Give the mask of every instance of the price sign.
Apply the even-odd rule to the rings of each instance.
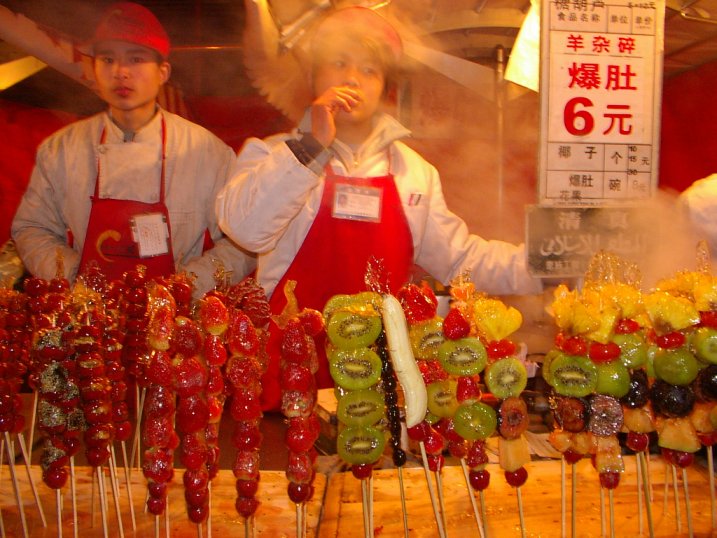
[[[659,117],[661,101],[664,1],[639,3],[626,0],[548,1],[542,3],[541,50],[541,137],[539,167],[539,203],[543,205],[595,206],[626,203],[649,198],[656,190],[659,141]]]

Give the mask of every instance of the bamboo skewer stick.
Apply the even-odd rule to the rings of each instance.
[[[362,508],[363,521],[364,529],[364,538],[370,538],[373,534],[370,525],[369,511],[368,504],[368,497],[367,488],[368,486],[367,479],[361,479]]]
[[[664,478],[663,501],[663,514],[667,513],[668,498],[669,484],[669,463],[666,461],[664,461]]]
[[[438,471],[434,473],[436,485],[437,494],[439,503],[439,507],[442,519],[444,529],[447,529],[446,509],[445,505],[445,501],[443,491],[441,472]]]
[[[641,471],[641,467],[638,453],[635,457],[636,469],[636,482],[637,487],[636,494],[637,492],[638,510],[638,523],[639,535],[641,536],[644,530],[643,517],[643,501],[641,491],[641,485],[644,478]]]
[[[613,538],[615,537],[615,531],[614,504],[614,500],[613,489],[609,489],[608,491],[609,505],[610,537]]]
[[[4,457],[4,453],[5,443],[4,438],[0,438],[0,473],[2,470],[2,462]],[[0,537],[5,538],[5,533],[4,522],[1,509],[0,511]],[[0,485],[2,482],[0,479]]]
[[[649,496],[649,503],[654,502],[654,496],[651,475],[651,458],[649,448],[644,451],[644,453],[646,472],[642,474],[647,476],[647,481]]]
[[[470,483],[469,475],[466,463],[464,458],[460,458],[461,465],[465,480],[469,496],[478,528],[479,532],[481,538],[484,538],[483,522],[480,516],[473,489]]]
[[[73,532],[74,538],[78,538],[79,528],[78,522],[77,501],[76,481],[74,461],[74,455],[70,459],[70,486],[72,498],[72,506],[73,528]]]
[[[135,509],[133,501],[132,487],[129,466],[128,468],[128,463],[126,446],[126,442],[122,440],[121,445],[123,460],[123,466],[125,475],[125,479],[127,488],[127,495],[131,518],[133,531],[136,531],[136,520]],[[114,447],[112,446],[113,455],[114,453]]]
[[[374,497],[373,476],[373,472],[368,479],[368,488],[369,510],[369,527],[371,530],[371,536],[375,535],[374,534],[374,513],[373,509],[374,505]],[[307,517],[304,517],[305,522]],[[304,505],[304,511],[306,508]]]
[[[525,538],[526,536],[525,524],[523,507],[521,487],[517,487],[516,490],[518,507],[519,511],[519,516],[521,535],[522,538]]]
[[[116,473],[116,466],[115,455],[113,447],[111,445],[110,450],[109,466],[110,470],[110,483],[112,490],[114,502],[117,521],[118,523],[120,538],[124,538],[124,533],[122,517],[122,513],[120,507],[120,499],[119,488]]]
[[[561,538],[566,538],[566,462],[564,457],[561,457],[561,478],[560,482],[561,502]]]
[[[692,538],[694,534],[693,531],[692,519],[690,499],[689,494],[689,490],[687,472],[687,468],[682,468],[682,478],[685,500],[685,507],[688,530],[688,534],[689,538]]]
[[[571,467],[571,534],[572,538],[576,538],[577,526],[577,481],[576,464],[572,462]]]
[[[40,516],[43,527],[47,527],[47,523],[42,505],[31,470],[30,463],[30,459],[22,433],[18,433],[17,436],[24,462],[28,479]]]
[[[447,538],[442,523],[442,517],[438,512],[438,508],[435,494],[430,476],[430,472],[427,461],[427,457],[424,444],[422,441],[419,443],[425,475],[430,498],[440,538]]]
[[[675,466],[671,464],[672,475],[672,479],[674,495],[675,511],[677,527],[677,532],[682,532],[681,514],[680,510],[679,501],[679,493],[677,481],[677,474]]]
[[[9,432],[5,432],[4,436],[8,462],[8,465],[10,473],[17,504],[20,515],[24,538],[28,538],[28,534],[27,523],[24,510],[24,506],[20,494],[18,481],[16,476],[11,444]]]
[[[405,489],[404,485],[403,478],[402,466],[398,466],[398,474],[400,491],[400,495],[402,511],[402,517],[404,532],[404,538],[409,538],[408,521],[408,515],[407,511]],[[472,500],[475,506],[475,499]],[[463,463],[464,467],[466,465]]]
[[[643,480],[643,487],[648,525],[648,529],[650,538],[653,538],[654,534],[651,503],[652,502],[651,493],[651,488],[650,484],[647,480]],[[645,453],[638,453],[637,455],[639,464],[642,471],[643,476],[649,472],[648,470]]]
[[[63,534],[62,525],[62,505],[61,492],[60,488],[55,490],[56,500],[57,522],[57,537],[62,538]]]
[[[482,489],[479,493],[480,502],[481,506],[481,517],[484,524],[484,529],[486,538],[488,536],[487,521],[487,515],[486,508],[485,495]]]
[[[708,477],[709,480],[711,516],[711,528],[715,530],[717,519],[717,514],[715,494],[715,484],[714,471],[715,473],[713,458],[713,446],[708,444],[707,449]]]
[[[301,509],[301,503],[296,503],[296,532],[297,538],[304,538],[304,533],[303,512]],[[366,525],[366,515],[364,510],[364,525]],[[364,486],[362,481],[362,488]],[[363,496],[363,490],[362,492],[362,498]]]
[[[169,510],[167,506],[164,511],[164,518],[165,532],[165,536],[166,538],[170,538],[170,533],[169,514]]]
[[[105,485],[102,467],[98,465],[95,469],[97,475],[98,483],[98,487],[100,499],[100,508],[102,520],[104,538],[108,538],[108,523],[106,510],[107,508],[107,501]]]
[[[209,481],[208,486],[208,504],[207,525],[207,538],[212,538],[212,483],[213,482]]]
[[[155,516],[155,538],[159,538],[159,527],[160,525],[159,520],[159,515]]]

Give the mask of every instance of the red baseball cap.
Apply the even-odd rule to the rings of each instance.
[[[109,6],[105,11],[95,31],[92,41],[93,48],[98,42],[114,40],[137,44],[155,50],[164,60],[168,58],[170,47],[169,38],[163,26],[153,13],[143,6],[130,2],[118,2]]]

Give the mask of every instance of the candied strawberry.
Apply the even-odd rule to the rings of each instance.
[[[173,348],[175,352],[184,356],[193,356],[199,353],[202,346],[202,334],[198,325],[191,319],[184,316],[177,316],[175,319],[174,333],[172,339]]]
[[[205,437],[200,433],[193,433],[195,434],[184,435],[182,439],[182,448],[180,456],[180,462],[186,467],[188,471],[201,471],[208,457],[208,452]]]
[[[248,519],[250,517],[256,512],[260,503],[255,497],[237,497],[235,504],[236,511],[243,517]]]
[[[187,397],[201,392],[206,386],[208,378],[207,368],[195,357],[184,357],[175,368],[175,388],[176,392],[179,397]]]
[[[297,363],[302,363],[310,360],[312,354],[311,339],[307,337],[306,333],[302,324],[297,318],[293,318],[288,321],[282,336],[281,343],[281,356],[287,361]]]
[[[229,289],[228,294],[230,301],[238,308],[245,312],[251,320],[254,326],[259,328],[264,327],[268,324],[271,314],[267,297],[263,288],[259,285],[257,281],[251,278],[247,278]]]
[[[174,377],[175,370],[170,355],[165,351],[154,350],[151,354],[148,366],[145,370],[145,375],[150,383],[166,386],[172,386]]]
[[[261,376],[261,368],[259,363],[254,357],[244,357],[237,355],[230,358],[227,364],[225,374],[227,379],[235,389],[244,388],[250,388],[258,386]]]
[[[224,377],[220,368],[216,366],[210,366],[208,370],[208,379],[206,387],[206,392],[209,394],[220,394],[224,392],[225,385],[224,382]]]
[[[237,480],[235,486],[238,496],[243,497],[253,497],[257,493],[259,484],[259,480]]]
[[[241,421],[236,423],[233,436],[232,438],[234,446],[237,450],[252,450],[260,448],[263,436],[259,427],[256,423],[252,422]]]
[[[489,341],[486,347],[487,354],[490,359],[495,360],[514,355],[516,351],[516,347],[515,343],[507,339],[502,339],[498,340]]]
[[[469,448],[466,457],[466,464],[472,469],[483,468],[489,461],[484,442],[480,441],[474,441]]]
[[[234,393],[231,403],[230,410],[232,418],[236,421],[248,421],[258,419],[262,416],[261,406],[258,394],[243,391],[239,391]]]
[[[235,478],[243,480],[256,480],[259,476],[259,453],[256,451],[239,451],[236,455],[235,461],[232,468]]]
[[[421,360],[417,362],[425,384],[427,385],[433,382],[446,379],[450,376],[443,368],[441,364],[438,360]]]
[[[314,309],[304,308],[298,315],[298,317],[304,327],[306,334],[312,337],[318,336],[325,329],[325,322],[322,313]]]
[[[287,446],[291,452],[300,453],[309,451],[318,437],[319,433],[317,429],[309,418],[306,419],[296,418],[291,420],[289,426],[286,431],[285,440]]]
[[[197,394],[180,399],[176,412],[176,422],[178,430],[185,433],[193,433],[205,428],[209,418],[209,409],[205,399],[201,396]]]
[[[481,397],[480,381],[478,375],[472,376],[460,376],[457,381],[456,398],[459,403],[463,403],[469,401],[479,401]]]
[[[208,365],[222,366],[226,361],[227,359],[227,351],[222,340],[222,337],[215,335],[208,335],[204,342],[204,357]]]
[[[207,471],[202,468],[197,469],[188,469],[183,475],[182,479],[184,488],[190,491],[198,491],[207,488],[209,481],[209,477]]]
[[[229,326],[226,337],[229,349],[232,354],[243,354],[252,356],[257,354],[259,347],[259,342],[256,330],[251,320],[248,315],[241,311],[236,310],[231,313]]]
[[[187,304],[191,302],[192,298],[193,287],[191,281],[187,278],[181,278],[181,276],[171,282],[170,287],[172,294],[177,303],[183,304]]]
[[[144,407],[144,413],[147,418],[162,417],[166,417],[172,415],[175,410],[175,394],[169,387],[155,386],[150,386],[146,394],[146,399]]]
[[[226,331],[229,323],[229,312],[226,306],[221,299],[214,295],[208,295],[200,302],[199,313],[199,317],[200,323],[204,330],[210,334],[221,335]]]
[[[288,461],[286,473],[286,476],[289,481],[297,483],[310,483],[314,476],[313,462],[311,456],[307,453],[300,453],[290,452],[288,456]]]
[[[294,390],[303,391],[309,391],[315,389],[315,379],[309,368],[302,365],[292,363],[288,363],[282,370],[280,376],[280,385],[282,389],[290,391]]]
[[[400,302],[404,310],[408,323],[413,324],[431,319],[436,316],[438,301],[433,291],[427,283],[423,282],[421,288],[415,284],[409,284],[401,288],[396,295]]]
[[[172,309],[166,305],[154,311],[147,328],[147,336],[150,347],[157,350],[167,350],[170,346],[170,340],[174,331],[174,313]]]
[[[283,391],[281,399],[281,410],[285,417],[289,418],[302,417],[307,417],[312,414],[315,402],[315,394],[310,392],[296,391]]]
[[[145,446],[152,447],[166,447],[169,443],[171,435],[173,432],[173,424],[170,417],[158,417],[154,418],[146,418],[142,428],[142,441]]]
[[[456,340],[468,336],[470,332],[470,325],[469,323],[457,308],[451,308],[443,321],[443,332],[445,337],[449,339]]]

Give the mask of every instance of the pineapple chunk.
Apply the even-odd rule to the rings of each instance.
[[[595,466],[598,473],[613,472],[622,472],[624,469],[624,463],[621,454],[620,444],[616,435],[609,436],[597,436],[597,445],[595,455]]]
[[[559,452],[563,453],[570,448],[571,444],[572,433],[557,429],[552,431],[549,435],[548,440],[552,447]]]
[[[530,454],[528,442],[524,435],[514,439],[499,438],[499,461],[500,467],[506,471],[511,472],[515,471],[522,467],[526,464],[530,462]]]
[[[632,431],[638,433],[648,433],[654,431],[655,429],[653,412],[649,406],[644,406],[640,408],[633,409],[623,406],[623,425],[628,431]]]
[[[696,430],[688,418],[670,418],[657,421],[658,443],[659,447],[686,452],[696,452],[701,448],[701,444],[697,436]]]
[[[692,413],[690,413],[689,418],[696,431],[703,433],[710,433],[715,431],[715,427],[710,419],[710,416],[717,405],[717,402],[695,402]]]
[[[596,449],[596,436],[594,436],[588,431],[582,431],[574,434],[571,444],[571,449],[576,453],[585,455],[594,453]]]

